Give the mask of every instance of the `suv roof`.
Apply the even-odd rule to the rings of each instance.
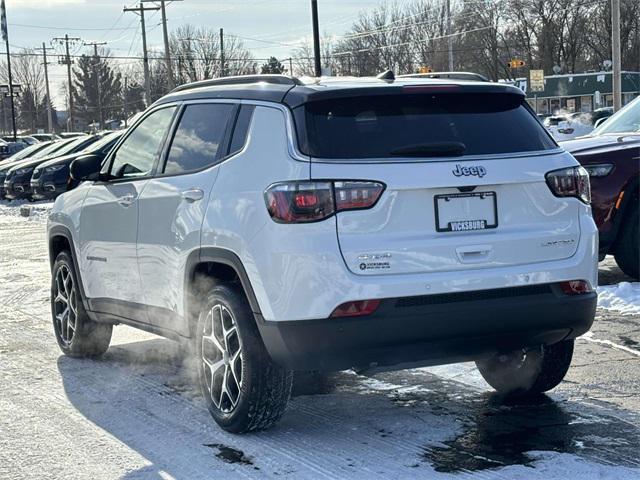
[[[239,99],[284,103],[293,108],[312,100],[351,96],[361,94],[374,95],[381,94],[402,93],[402,88],[409,87],[441,88],[448,91],[454,89],[461,92],[486,93],[508,93],[524,96],[523,92],[514,86],[489,82],[452,79],[414,78],[397,78],[389,80],[372,77],[345,77],[299,78],[282,75],[248,75],[200,81],[180,86],[155,103],[160,104],[176,101],[218,98]]]

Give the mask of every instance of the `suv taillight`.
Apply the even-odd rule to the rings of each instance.
[[[265,192],[265,200],[269,213],[273,220],[279,223],[309,223],[323,220],[340,211],[366,209],[374,206],[384,190],[385,186],[381,182],[361,181],[293,181],[273,184]]]
[[[586,169],[581,166],[576,167],[570,167],[552,171],[546,174],[546,181],[553,194],[558,197],[574,197],[578,198],[588,205],[591,200],[591,193],[589,175]]]

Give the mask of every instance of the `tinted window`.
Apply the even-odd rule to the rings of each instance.
[[[196,170],[203,168],[214,163],[221,147],[229,121],[236,106],[229,104],[201,104],[187,106],[180,120],[180,124],[175,134],[166,162],[164,173],[173,174]]]
[[[170,125],[176,107],[171,107],[158,110],[148,116],[139,124],[135,128],[120,146],[114,155],[110,171],[111,177],[118,178],[139,177],[149,175],[159,154],[163,144],[164,137]]]
[[[230,147],[230,155],[238,152],[244,148],[248,134],[249,128],[255,107],[248,105],[243,105],[241,108],[237,118]]]
[[[397,153],[414,149],[425,151],[420,155],[407,155],[424,157],[443,156],[436,151],[452,144],[465,155],[495,154],[546,150],[557,146],[524,103],[521,95],[505,94],[451,93],[414,94],[367,96],[311,102],[296,109],[296,125],[302,152],[313,157],[339,159],[394,158],[403,157]],[[431,145],[435,153],[428,153]]]

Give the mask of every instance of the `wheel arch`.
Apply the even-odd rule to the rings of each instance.
[[[246,296],[252,311],[257,318],[261,318],[261,311],[251,283],[241,260],[235,253],[227,249],[212,247],[208,247],[192,251],[187,260],[185,271],[185,286],[184,290],[185,314],[190,329],[194,325],[193,319],[197,318],[198,302],[193,298],[213,284],[199,284],[199,278],[206,278],[223,282],[237,282],[242,288]]]
[[[68,251],[72,259],[75,276],[76,277],[84,308],[88,311],[89,307],[86,296],[81,275],[80,276],[79,263],[76,255],[76,251],[71,231],[66,227],[61,225],[57,225],[50,228],[48,232],[48,245],[50,265],[50,269],[52,270],[58,255],[63,251]]]
[[[637,203],[640,198],[640,176],[635,176],[623,186],[623,187],[618,195],[623,195],[621,203],[615,218],[615,226],[616,230],[614,239],[609,250],[613,252],[617,247],[620,239],[620,235],[623,230],[622,226],[628,214]]]

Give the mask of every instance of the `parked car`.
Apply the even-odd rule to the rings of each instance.
[[[14,141],[13,135],[8,135],[10,136],[5,136],[1,138],[6,142],[14,142],[26,144],[28,146],[35,144],[39,142],[37,139],[32,136],[28,136],[22,135],[17,136],[15,140]]]
[[[0,161],[8,158],[14,155],[28,146],[26,143],[18,142],[5,142],[3,141],[0,145]]]
[[[64,139],[75,138],[80,137],[87,136],[87,134],[83,132],[60,132],[59,136]]]
[[[100,165],[110,150],[121,136],[123,132],[114,132],[106,135],[85,149],[81,151],[76,152],[44,162],[36,167],[33,172],[30,183],[33,198],[38,200],[55,198],[59,195],[77,186],[77,182],[73,181],[69,175],[69,168],[72,162],[79,158],[91,155],[96,163],[96,174],[100,169]]]
[[[4,181],[4,197],[12,200],[21,199],[32,199],[32,193],[30,182],[33,171],[37,166],[49,160],[76,152],[80,152],[100,138],[96,136],[87,136],[68,140],[70,141],[60,148],[55,149],[51,155],[44,156],[38,155],[32,158],[19,162],[7,171]]]
[[[0,160],[0,166],[4,165],[8,165],[9,163],[25,159],[30,157],[50,146],[52,142],[41,142],[25,148],[23,148],[13,155],[2,160]]]
[[[293,370],[344,370],[373,371],[474,360],[485,379],[498,391],[516,395],[536,394],[554,388],[567,373],[575,338],[588,331],[594,319],[597,297],[597,230],[591,215],[588,174],[571,155],[557,145],[534,116],[519,88],[485,82],[420,79],[384,79],[314,79],[310,83],[275,74],[209,80],[179,87],[149,108],[111,151],[98,174],[93,161],[74,161],[71,175],[84,183],[57,198],[47,222],[52,276],[51,310],[55,337],[63,353],[73,357],[97,357],[108,349],[114,324],[126,324],[193,344],[194,362],[205,403],[216,422],[231,433],[268,428],[282,416],[290,396]]]
[[[610,117],[613,113],[613,109],[609,107],[605,107],[589,112],[579,112],[553,115],[543,119],[543,123],[557,141],[564,141],[588,135],[595,129],[596,123]]]
[[[18,158],[13,161],[13,156],[0,163],[0,199],[5,198],[5,193],[4,182],[9,170],[15,166],[23,164],[35,159],[48,157],[54,154],[58,150],[73,140],[65,140],[67,141],[52,142],[36,152],[24,158]],[[37,144],[31,147],[34,147],[40,144]]]
[[[47,141],[60,140],[58,139],[62,138],[55,134],[51,133],[39,133],[35,134],[30,135],[36,139],[42,142],[43,141]]]
[[[593,214],[599,230],[600,239],[599,250],[601,260],[607,254],[613,254],[618,265],[628,276],[640,279],[640,240],[639,236],[640,212],[639,178],[640,174],[640,97],[614,115],[587,137],[560,144],[586,168],[591,177]]]
[[[593,130],[593,126],[580,120],[578,116],[579,114],[562,114],[550,116],[544,119],[543,123],[552,136],[558,141],[570,140],[579,136],[587,135]]]

